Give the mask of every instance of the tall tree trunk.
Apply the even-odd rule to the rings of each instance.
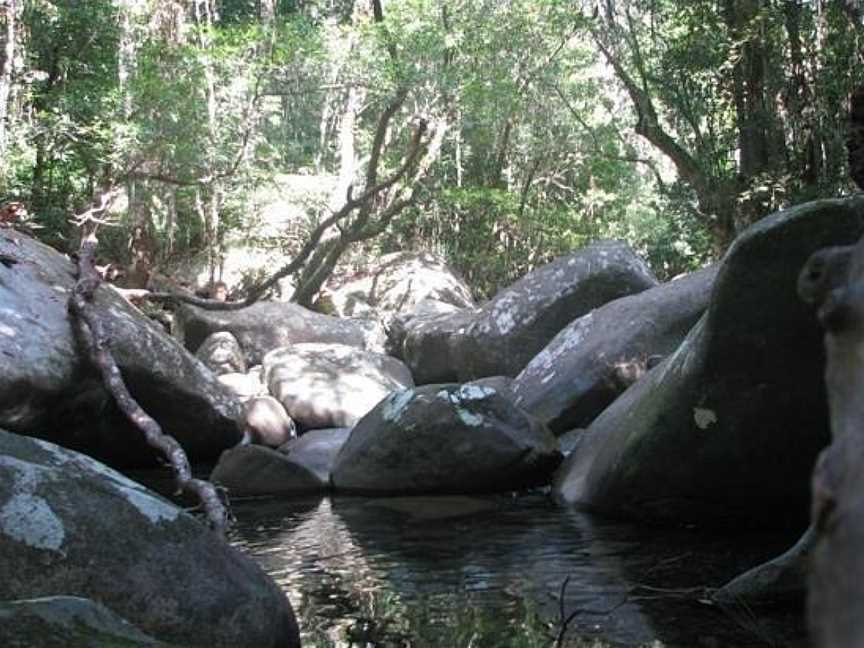
[[[741,183],[739,191],[747,191],[747,198],[741,201],[735,215],[736,230],[742,229],[776,208],[769,195],[762,195],[754,190],[753,184],[762,184],[773,169],[783,168],[785,159],[785,139],[776,110],[776,103],[768,85],[769,54],[763,31],[765,18],[761,13],[768,8],[763,0],[725,0],[724,17],[733,40],[740,43],[740,54],[732,70],[733,96],[736,113],[739,158],[738,173]]]
[[[209,276],[211,284],[216,281],[220,274],[223,261],[220,215],[222,191],[222,182],[218,175],[217,149],[219,144],[218,129],[216,78],[212,57],[212,44],[209,32],[216,21],[216,12],[212,0],[195,0],[194,6],[198,45],[201,51],[202,64],[205,84],[204,88],[207,118],[208,148],[206,152],[208,179],[205,189],[204,204],[205,240],[207,251]]]
[[[5,166],[5,155],[8,145],[8,136],[10,116],[10,100],[12,88],[13,70],[15,58],[16,22],[18,7],[17,0],[6,0],[3,7],[3,22],[2,58],[0,58],[0,159]]]

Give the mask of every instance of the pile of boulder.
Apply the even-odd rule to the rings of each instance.
[[[175,313],[173,339],[106,285],[96,293],[118,364],[134,396],[197,462],[219,460],[210,477],[234,495],[286,495],[327,491],[401,495],[487,493],[547,486],[560,503],[651,524],[806,527],[813,462],[832,437],[823,373],[825,354],[819,320],[797,291],[831,301],[822,274],[798,281],[800,268],[819,248],[852,245],[864,232],[864,198],[812,202],[771,215],[744,231],[718,264],[661,284],[635,252],[620,241],[599,241],[536,269],[483,304],[475,303],[466,284],[433,254],[391,254],[375,269],[330,290],[331,316],[288,303],[264,302],[236,311],[210,311],[186,305]],[[124,558],[138,566],[115,589],[147,592],[147,575],[182,569],[160,559],[164,542],[206,543],[209,536],[172,505],[72,450],[79,450],[117,467],[152,464],[155,458],[120,414],[78,348],[65,308],[74,275],[69,259],[12,230],[0,233],[0,429],[0,542],[20,553],[21,577],[8,580],[2,596],[24,600],[0,609],[0,627],[10,615],[23,614],[42,623],[49,607],[94,619],[113,632],[112,613],[131,620],[139,631],[183,643],[182,617],[206,624],[206,600],[194,614],[183,600],[153,611],[77,577],[72,565],[88,552],[78,530],[98,527],[85,510],[110,510],[142,547]],[[831,395],[845,393],[837,376],[853,375],[838,348],[854,354],[845,332],[857,328],[854,307],[833,311],[822,305],[823,323],[829,330]],[[293,636],[291,609],[272,589],[247,595],[275,606],[230,616],[259,623],[260,645],[276,645],[266,633]],[[855,499],[837,479],[837,449],[820,463],[816,511],[826,520],[826,498]],[[195,553],[233,565],[216,567],[244,581],[253,568],[229,552],[219,556],[200,548]],[[70,561],[61,576],[79,587],[53,581],[35,567],[46,560]],[[858,282],[861,260],[843,266],[830,277]],[[124,556],[104,553],[105,573],[114,574]],[[835,446],[855,446],[835,424]],[[213,631],[225,637],[247,632],[243,625]],[[832,400],[834,418],[856,417]],[[832,546],[845,550],[843,540],[822,530]],[[83,494],[60,503],[59,488]],[[217,589],[207,590],[214,611],[221,605]],[[77,599],[44,599],[61,593]]]

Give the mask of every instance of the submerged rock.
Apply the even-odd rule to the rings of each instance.
[[[824,360],[818,325],[812,313],[796,297],[797,274],[807,257],[819,247],[854,241],[864,229],[864,199],[820,200],[780,212],[751,226],[737,238],[721,264],[708,310],[675,353],[630,388],[591,424],[579,446],[558,471],[553,489],[562,500],[618,515],[658,522],[722,522],[731,519],[760,526],[804,524],[809,496],[809,475],[817,453],[828,442],[828,419],[821,368]]]
[[[109,468],[85,456],[39,440],[19,436],[0,430],[0,585],[0,600],[31,599],[60,594],[94,599],[154,638],[187,646],[299,646],[299,634],[291,607],[282,591],[256,565],[183,510]]]
[[[495,390],[484,386],[447,384],[401,390],[390,395],[356,425],[337,458],[332,475],[334,489],[347,492],[432,493],[479,493],[511,490],[544,483],[561,459],[556,439],[541,423],[517,408]]]

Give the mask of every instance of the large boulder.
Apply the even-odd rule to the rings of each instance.
[[[286,596],[252,560],[240,553],[186,512],[136,483],[88,457],[40,440],[23,437],[0,430],[0,581],[0,601],[64,595],[92,598],[154,638],[187,646],[299,646],[298,628]]]
[[[624,243],[613,241],[601,241],[558,259],[532,272],[499,293],[481,308],[476,317],[451,338],[455,346],[452,355],[461,381],[492,375],[516,376],[536,354],[540,352],[558,332],[575,319],[608,302],[655,286],[658,282],[646,264]]]
[[[281,402],[290,416],[297,424],[306,429],[341,427],[351,427],[389,393],[414,384],[409,371],[400,361],[392,357],[339,344],[310,344],[293,344],[267,353],[263,361],[265,380],[271,394]]]
[[[367,271],[341,280],[336,276],[333,281],[340,284],[330,294],[336,314],[345,317],[362,314],[374,310],[388,320],[398,313],[412,312],[423,300],[433,300],[449,304],[459,308],[472,308],[474,303],[469,287],[446,263],[443,259],[429,252],[396,252],[382,257]]]
[[[560,469],[553,488],[560,499],[615,514],[658,522],[715,522],[732,519],[757,525],[799,523],[803,528],[807,508],[809,476],[817,453],[828,441],[828,420],[821,369],[824,359],[819,328],[811,312],[796,296],[796,277],[805,260],[816,248],[855,241],[864,228],[864,198],[812,202],[766,217],[739,235],[722,262],[708,309],[676,352],[623,394],[591,424],[579,446]]]
[[[864,238],[854,248],[827,250],[811,258],[801,277],[801,295],[819,307],[819,318],[825,330],[824,340],[827,353],[825,377],[830,410],[832,443],[819,457],[813,474],[811,516],[816,539],[815,547],[809,561],[809,581],[808,612],[811,634],[816,648],[855,648],[862,645],[864,634],[864,565],[860,557],[864,541],[864,384]]]
[[[16,231],[7,229],[0,232],[0,300],[0,426],[18,433],[39,436],[93,455],[116,464],[139,464],[153,461],[153,454],[147,447],[141,434],[118,410],[75,337],[67,309],[68,294],[74,283],[75,268],[69,259],[54,250]],[[240,403],[199,361],[109,286],[101,286],[96,293],[95,304],[102,318],[111,349],[131,393],[167,434],[174,436],[194,459],[215,459],[221,451],[240,441]]]
[[[336,491],[398,493],[474,493],[512,490],[545,482],[561,459],[556,439],[540,422],[515,407],[495,390],[485,386],[448,384],[426,386],[394,392],[357,424],[338,456],[332,474],[332,482]]]
[[[386,336],[380,323],[369,320],[342,319],[318,313],[293,303],[259,302],[243,309],[231,311],[210,311],[186,304],[176,312],[174,333],[186,348],[194,353],[209,335],[216,332],[225,331],[232,333],[242,346],[248,366],[259,364],[265,354],[274,349],[291,344],[302,343],[337,343],[371,351],[383,351]]]
[[[717,270],[714,266],[648,290],[612,301],[570,323],[522,370],[512,385],[517,404],[546,423],[554,433],[559,434],[576,427],[585,427],[628,387],[645,373],[655,361],[675,351],[706,308]]]

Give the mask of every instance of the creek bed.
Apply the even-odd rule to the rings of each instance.
[[[237,519],[229,540],[255,558],[288,594],[300,621],[305,647],[410,647],[483,648],[550,647],[561,629],[561,612],[570,619],[564,645],[585,647],[740,648],[771,646],[806,648],[802,609],[754,610],[744,607],[722,610],[705,602],[704,587],[717,587],[734,575],[784,550],[795,538],[789,534],[727,535],[712,531],[654,529],[613,522],[555,506],[542,493],[523,496],[257,499],[234,502],[233,512]],[[563,600],[559,596],[568,577]]]

